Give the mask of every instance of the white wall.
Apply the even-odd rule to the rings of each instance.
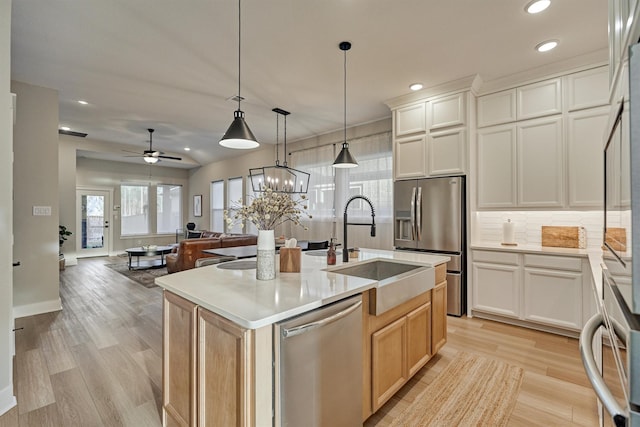
[[[14,129],[13,209],[14,217],[14,260],[21,262],[21,266],[14,269],[14,317],[20,317],[52,311],[61,309],[59,290],[58,257],[58,220],[59,216],[58,181],[58,94],[55,90],[19,82],[12,80],[12,91],[17,94],[16,115],[17,119]],[[37,216],[32,214],[34,206],[50,207],[51,214],[46,216]]]
[[[13,186],[12,163],[12,115],[10,89],[10,44],[11,0],[0,0],[0,153],[4,153],[0,158],[0,233],[3,237],[0,241],[0,387],[0,416],[16,404],[15,397],[13,393],[12,356],[14,345],[12,302],[13,298],[12,281],[12,263],[13,259],[11,238],[13,231],[12,227],[13,217],[12,190]]]

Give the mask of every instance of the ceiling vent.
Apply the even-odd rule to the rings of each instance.
[[[89,134],[85,133],[68,130],[65,130],[59,129],[58,132],[60,134],[67,135],[84,138],[85,137]]]

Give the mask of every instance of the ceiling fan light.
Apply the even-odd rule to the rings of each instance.
[[[259,147],[259,144],[244,119],[244,112],[237,110],[234,113],[234,119],[222,138],[219,142],[220,145],[227,148],[238,149],[250,149]]]
[[[158,157],[150,156],[148,155],[143,157],[144,161],[149,164],[154,164],[158,162]]]
[[[354,157],[353,157],[349,151],[347,143],[343,143],[342,148],[340,152],[336,158],[332,166],[336,168],[354,168],[358,166],[358,164]]]

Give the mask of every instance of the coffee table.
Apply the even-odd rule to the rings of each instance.
[[[137,247],[126,249],[128,256],[128,266],[129,270],[136,269],[158,268],[166,266],[166,261],[164,255],[169,253],[173,250],[173,246],[158,246],[153,249],[148,249],[144,247]],[[140,261],[140,256],[149,257],[161,256],[159,259],[151,259]],[[132,258],[136,257],[135,267],[132,263]]]

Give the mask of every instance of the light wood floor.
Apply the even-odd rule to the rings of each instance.
[[[83,426],[159,426],[161,399],[161,290],[157,288],[148,289],[103,266],[115,259],[97,258],[81,260],[77,266],[68,267],[60,274],[63,311],[17,319],[16,350],[14,382],[18,405],[0,418],[0,427]],[[596,399],[583,371],[576,340],[483,320],[449,317],[449,343],[400,392],[366,422],[365,426],[387,426],[435,377],[460,350],[502,360],[522,367],[526,372],[509,426],[597,426]]]

